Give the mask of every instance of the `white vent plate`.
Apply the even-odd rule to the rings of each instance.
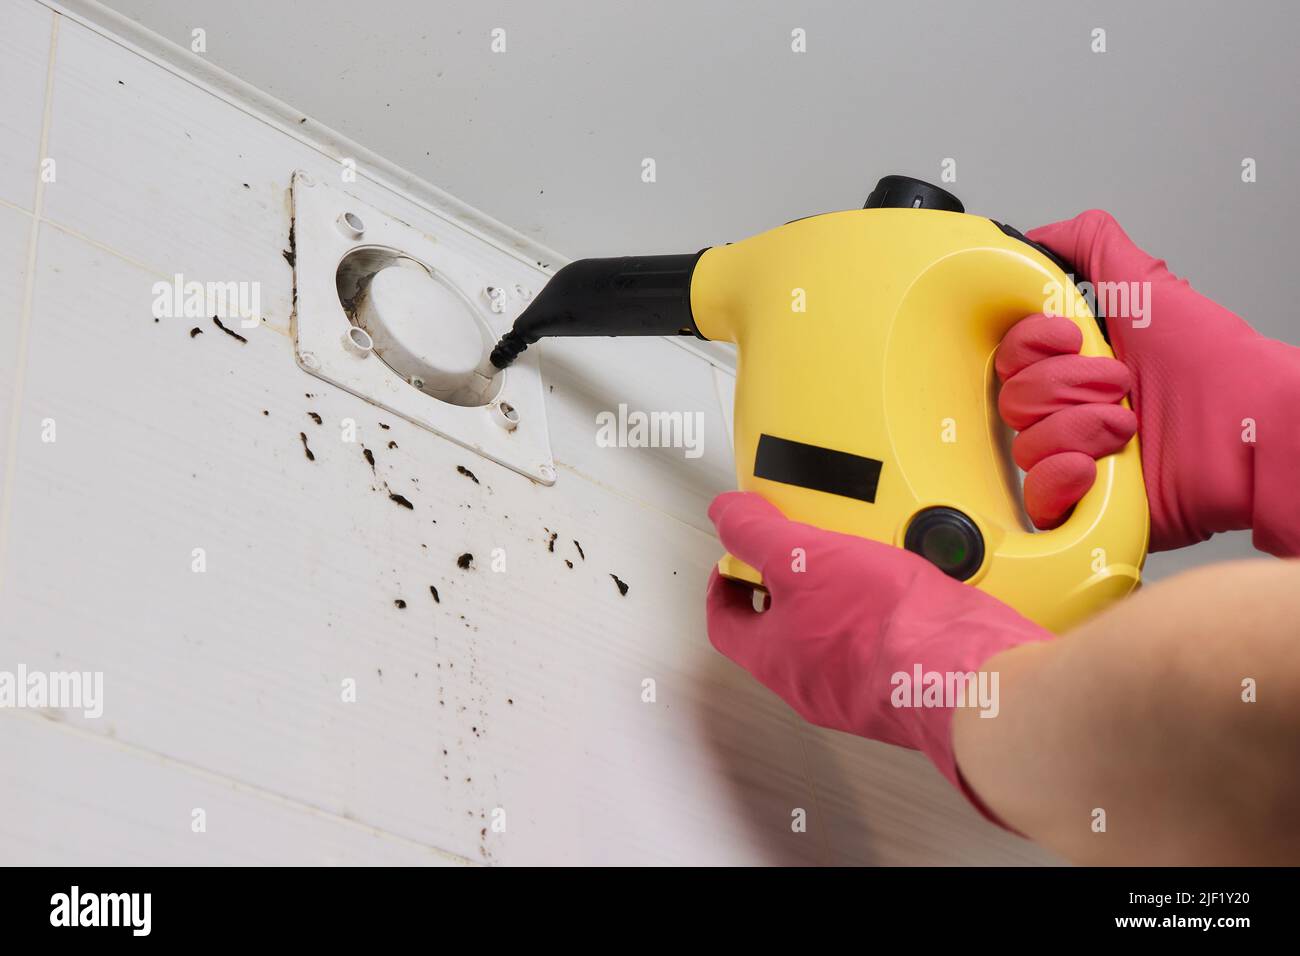
[[[438,222],[434,233],[425,233],[299,170],[293,176],[295,308],[294,329],[296,361],[304,370],[489,459],[549,486],[555,479],[537,351],[525,352],[510,368],[493,376],[485,357],[495,339],[508,330],[544,277],[507,253],[449,223]],[[482,347],[479,362],[471,353]]]

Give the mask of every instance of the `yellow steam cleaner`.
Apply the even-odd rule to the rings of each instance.
[[[1136,437],[1117,453],[1099,461],[1096,483],[1058,528],[1037,533],[1024,516],[1018,471],[1009,458],[1009,434],[997,415],[994,353],[1009,327],[1055,298],[1083,331],[1083,355],[1111,356],[1103,329],[1068,276],[1070,266],[1008,226],[965,212],[961,202],[945,190],[905,176],[884,177],[861,209],[810,216],[732,244],[689,255],[583,259],[568,264],[555,275],[494,348],[490,362],[500,370],[542,336],[687,334],[738,345],[734,435],[738,487],[765,496],[791,519],[892,544],[919,553],[952,577],[983,589],[1046,628],[1061,631],[1136,587],[1147,548],[1149,519]],[[723,575],[762,586],[759,572],[728,555],[719,564]]]

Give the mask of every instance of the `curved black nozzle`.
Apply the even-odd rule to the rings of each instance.
[[[494,347],[489,360],[496,369],[505,369],[529,346],[545,336],[699,335],[691,312],[690,299],[691,279],[699,254],[582,259],[571,262],[555,274]]]

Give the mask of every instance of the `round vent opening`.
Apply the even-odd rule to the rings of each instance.
[[[340,263],[335,277],[340,301],[353,325],[368,334],[374,354],[412,387],[441,401],[463,406],[487,406],[501,390],[505,376],[495,373],[487,359],[496,337],[471,301],[445,277],[424,264],[385,247],[362,247],[349,252]]]

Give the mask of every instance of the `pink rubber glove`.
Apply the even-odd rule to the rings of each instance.
[[[1052,635],[985,593],[949,578],[919,555],[888,545],[787,520],[772,504],[754,493],[729,492],[716,497],[709,511],[723,545],[733,555],[761,571],[771,602],[761,614],[752,608],[752,589],[726,580],[714,569],[708,591],[708,634],[716,649],[744,668],[809,721],[821,726],[921,751],[988,818],[999,823],[961,780],[951,742],[952,700],[936,706],[895,706],[890,696],[900,695],[910,705],[914,699],[894,674],[913,679],[916,669],[943,675],[973,673],[995,653],[1026,642],[1048,640]]]
[[[1007,424],[1021,430],[1013,445],[1013,456],[1026,473],[1026,508],[1037,527],[1055,526],[1093,483],[1096,459],[1120,448],[1137,426],[1152,522],[1152,551],[1169,550],[1204,540],[1216,532],[1252,528],[1256,547],[1279,556],[1300,556],[1300,349],[1260,336],[1236,315],[1203,296],[1137,247],[1109,214],[1094,209],[1075,218],[1032,231],[1027,235],[1072,263],[1092,284],[1125,283],[1130,296],[1138,290],[1142,308],[1106,318],[1111,343],[1120,362],[1077,356],[1081,335],[1069,320],[1038,315],[1023,320],[1008,333],[996,358],[997,370],[1004,382],[998,405]],[[1128,389],[1136,418],[1114,402]]]

